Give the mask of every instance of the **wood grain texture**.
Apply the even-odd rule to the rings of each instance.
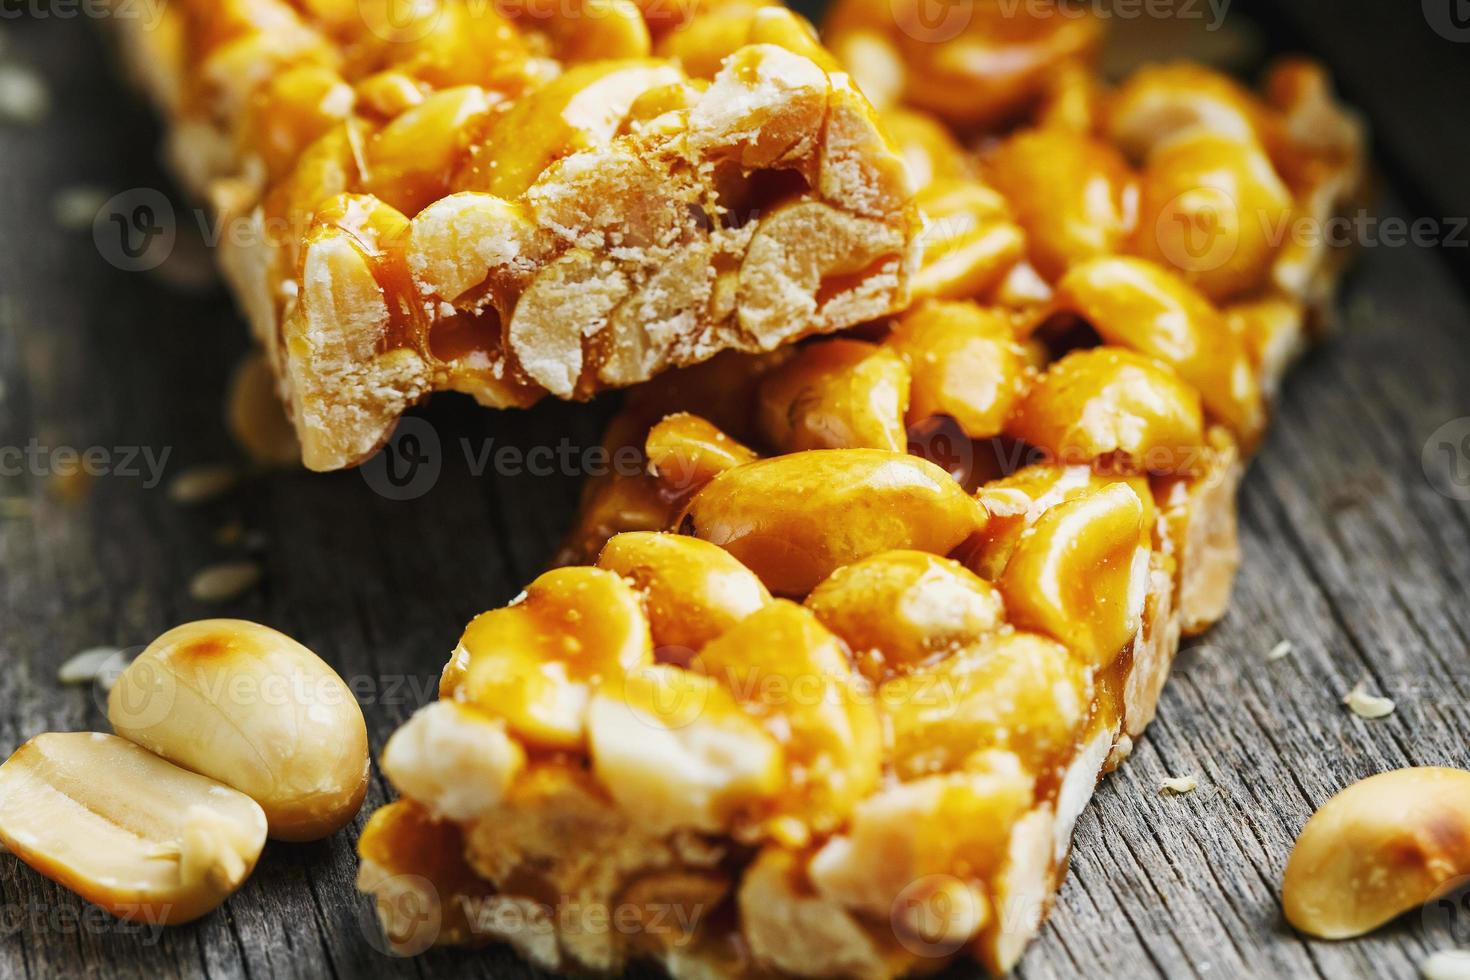
[[[1455,939],[1449,921],[1414,916],[1372,937],[1340,945],[1302,941],[1280,919],[1277,886],[1294,834],[1317,805],[1357,777],[1410,763],[1470,766],[1470,506],[1437,493],[1420,467],[1424,442],[1446,420],[1470,415],[1470,310],[1448,264],[1433,250],[1366,249],[1343,297],[1344,332],[1295,371],[1242,497],[1245,562],[1230,616],[1182,655],[1156,721],[1128,764],[1105,783],[1079,825],[1071,873],[1045,931],[1022,964],[1022,977],[1414,976],[1421,957]],[[424,495],[402,503],[377,494],[360,473],[257,475],[223,500],[186,509],[140,476],[100,475],[73,501],[42,467],[0,479],[0,752],[41,731],[104,727],[93,692],[56,683],[57,665],[94,644],[141,645],[172,624],[209,614],[240,615],[279,627],[322,653],[362,695],[375,755],[392,729],[432,694],[437,673],[465,620],[515,594],[547,559],[575,501],[582,473],[474,472],[473,457],[487,448],[593,447],[608,406],[547,405],[530,412],[487,413],[447,397],[423,414],[439,443],[440,477]],[[89,231],[63,231],[51,215],[53,194],[66,187],[169,188],[152,159],[158,133],[147,115],[114,85],[93,30],[53,18],[2,24],[9,59],[34,66],[46,77],[55,105],[43,127],[0,131],[0,447],[103,447],[114,465],[136,446],[167,455],[166,477],[229,454],[219,408],[230,367],[245,345],[244,329],[221,290],[179,291],[155,274],[122,272],[103,261]],[[0,858],[0,977],[533,977],[504,949],[393,960],[375,949],[368,903],[353,891],[357,820],[350,830],[313,846],[270,844],[255,876],[215,915],[156,936],[113,923],[9,857]],[[264,586],[240,600],[209,608],[188,598],[187,581],[198,568],[242,553],[214,542],[216,529],[235,520],[263,535]],[[1371,723],[1346,713],[1338,699],[1362,679],[1399,703],[1392,717]],[[1188,797],[1160,797],[1159,778],[1195,772],[1201,787]],[[1399,157],[1411,160],[1428,134],[1388,127]],[[1282,637],[1295,643],[1292,656],[1267,664],[1264,654]],[[1418,186],[1410,200],[1454,200]],[[387,799],[378,778],[364,813]],[[1426,168],[1404,176],[1434,182]],[[1400,212],[1390,195],[1380,213]]]

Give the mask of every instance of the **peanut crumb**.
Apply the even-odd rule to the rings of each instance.
[[[1435,952],[1421,963],[1420,970],[1424,980],[1470,980],[1470,949],[1452,949]]]
[[[30,69],[14,64],[0,65],[0,122],[24,125],[33,125],[43,120],[49,112],[51,101],[49,91],[40,76]]]
[[[1368,694],[1365,689],[1365,682],[1360,682],[1343,698],[1343,702],[1354,714],[1366,719],[1377,719],[1385,717],[1393,712],[1396,706],[1392,699]]]
[[[176,503],[187,505],[204,503],[220,497],[234,487],[239,478],[238,470],[230,464],[217,463],[193,466],[182,471],[170,484],[167,491],[170,500]]]
[[[1283,639],[1273,646],[1266,656],[1267,662],[1274,662],[1285,658],[1294,652],[1294,646],[1290,640]]]
[[[55,194],[52,200],[52,211],[54,219],[60,228],[67,231],[81,231],[91,228],[98,213],[108,201],[107,191],[94,186],[83,185],[64,188]]]
[[[1193,792],[1198,787],[1198,778],[1192,774],[1176,777],[1166,777],[1160,781],[1160,795],[1181,795]]]
[[[101,677],[109,661],[119,657],[123,653],[120,648],[108,646],[100,646],[84,650],[71,657],[59,667],[57,678],[61,684],[79,684],[90,683]]]
[[[255,587],[262,577],[262,569],[257,563],[250,561],[237,561],[217,564],[203,569],[194,575],[189,584],[190,597],[201,602],[222,602],[235,598]]]

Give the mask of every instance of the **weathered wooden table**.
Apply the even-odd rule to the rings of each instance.
[[[1022,976],[1411,976],[1427,951],[1470,940],[1470,916],[1433,908],[1359,942],[1305,942],[1282,923],[1276,891],[1293,836],[1316,806],[1356,777],[1412,763],[1470,766],[1470,434],[1470,312],[1463,289],[1468,237],[1452,216],[1470,214],[1462,108],[1470,91],[1470,47],[1433,33],[1411,3],[1346,15],[1341,5],[1303,0],[1264,11],[1271,40],[1309,44],[1332,62],[1350,96],[1373,115],[1388,176],[1379,216],[1435,215],[1442,247],[1366,247],[1342,299],[1344,330],[1296,371],[1243,492],[1244,563],[1233,609],[1222,625],[1182,654],[1157,720],[1130,763],[1106,782],[1079,825],[1071,875]],[[221,290],[178,288],[190,269],[184,244],[160,274],[125,273],[103,259],[89,229],[65,230],[53,214],[56,193],[83,184],[115,191],[170,187],[154,163],[155,125],[109,75],[96,32],[42,4],[44,18],[0,20],[8,59],[38,68],[51,90],[52,112],[40,126],[0,130],[0,752],[41,731],[106,728],[94,692],[57,683],[56,666],[83,647],[139,645],[177,622],[212,614],[240,615],[279,627],[323,654],[361,694],[375,753],[395,726],[432,694],[437,673],[465,620],[510,598],[543,565],[567,519],[608,404],[492,414],[444,397],[424,414],[438,443],[438,478],[406,502],[379,493],[361,473],[260,475],[223,500],[189,509],[169,500],[162,487],[184,467],[230,455],[221,417],[222,390],[246,333]],[[113,922],[11,858],[0,858],[0,977],[371,977],[532,975],[504,950],[394,960],[378,951],[368,905],[354,890],[354,827],[318,845],[270,845],[253,879],[215,915],[159,935]],[[238,522],[267,572],[259,590],[217,609],[188,599],[187,580],[203,565],[243,555],[244,546],[218,543],[217,529]],[[1399,704],[1390,718],[1367,722],[1344,711],[1339,698],[1361,680]],[[1195,772],[1200,789],[1185,797],[1160,797],[1160,777]],[[59,477],[87,449],[94,479]],[[550,446],[566,461],[543,468],[529,450]],[[1282,638],[1296,651],[1275,663],[1264,656]],[[181,244],[195,217],[176,203]],[[376,778],[364,813],[387,798]]]

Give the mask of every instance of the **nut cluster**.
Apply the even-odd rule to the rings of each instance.
[[[424,3],[291,3],[286,0],[179,0],[164,7],[157,28],[119,19],[128,63],[172,122],[170,155],[187,185],[221,214],[221,263],[275,369],[309,468],[332,469],[363,461],[386,440],[402,410],[437,390],[460,390],[491,406],[524,406],[545,395],[582,398],[732,349],[755,352],[887,314],[907,299],[919,226],[907,172],[880,129],[870,105],[801,19],[780,6],[734,3],[640,8],[629,0],[568,0],[546,5],[437,0]]]
[[[900,976],[967,954],[998,975],[1012,968],[1039,926],[1065,868],[1072,827],[1101,774],[1120,764],[1153,715],[1181,635],[1201,631],[1223,615],[1237,561],[1234,490],[1289,360],[1324,323],[1333,257],[1261,233],[1285,212],[1331,215],[1358,189],[1361,136],[1314,65],[1294,61],[1275,68],[1259,98],[1211,71],[1184,65],[1147,70],[1109,90],[1083,67],[1097,25],[1074,18],[1004,18],[985,3],[957,36],[920,44],[890,4],[839,3],[828,37],[874,101],[915,185],[926,224],[910,307],[845,333],[754,356],[728,352],[635,388],[606,434],[607,449],[639,448],[648,467],[591,482],[559,563],[510,605],[474,619],[444,672],[439,695],[389,740],[381,765],[403,796],[373,819],[360,842],[362,888],[376,893],[388,936],[407,950],[426,942],[395,881],[430,880],[446,914],[437,942],[508,941],[545,968],[615,971],[634,958],[654,958],[675,976]],[[571,912],[633,901],[705,913],[691,937],[650,928],[588,929]],[[966,76],[975,52],[991,52],[1014,73]],[[1231,244],[1200,253],[1189,233]]]

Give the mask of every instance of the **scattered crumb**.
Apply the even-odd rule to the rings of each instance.
[[[1436,952],[1423,961],[1419,967],[1424,980],[1470,980],[1470,949],[1450,949]]]
[[[1266,656],[1267,662],[1274,662],[1285,658],[1294,652],[1294,647],[1291,641],[1283,639],[1273,646]]]
[[[106,191],[97,187],[84,185],[64,188],[56,193],[52,200],[52,212],[57,225],[66,231],[81,231],[91,228],[98,213],[106,203],[109,197]]]
[[[218,498],[233,488],[239,480],[239,472],[233,465],[222,463],[196,465],[185,469],[170,483],[167,492],[170,500],[176,503],[187,505],[204,503]]]
[[[57,680],[63,684],[79,684],[90,683],[102,676],[104,669],[110,661],[121,656],[123,652],[119,647],[101,646],[84,650],[65,661],[58,670]]]
[[[1180,777],[1167,777],[1161,780],[1160,791],[1162,795],[1181,795],[1193,792],[1198,787],[1198,778],[1191,773]]]
[[[213,538],[216,545],[228,548],[238,546],[245,536],[245,527],[238,521],[232,521],[216,529]]]
[[[0,123],[31,125],[38,123],[46,117],[50,109],[50,94],[42,78],[32,70],[16,64],[0,64]]]
[[[1354,714],[1366,719],[1375,719],[1382,718],[1392,713],[1396,706],[1394,702],[1387,698],[1368,694],[1365,689],[1366,682],[1360,682],[1343,698],[1343,702]]]
[[[260,565],[252,561],[235,561],[222,563],[207,567],[194,575],[189,584],[189,595],[199,602],[223,602],[237,597],[255,587],[261,579],[263,572]]]

